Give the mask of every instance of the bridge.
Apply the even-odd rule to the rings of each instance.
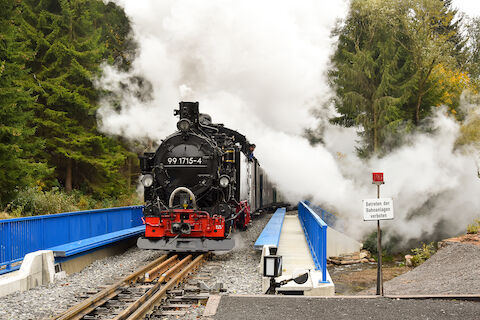
[[[277,282],[292,278],[296,271],[307,270],[310,278],[303,284],[297,284],[292,281],[276,289],[277,292],[294,293],[310,296],[331,296],[335,294],[334,284],[327,270],[327,257],[335,255],[360,251],[361,244],[345,235],[341,232],[332,228],[333,225],[338,229],[343,231],[343,227],[338,219],[333,215],[318,207],[313,206],[307,201],[300,201],[298,205],[298,210],[287,213],[285,208],[278,208],[253,246],[257,249],[262,250],[262,260],[271,253],[272,247],[274,254],[282,257],[282,275],[276,278]],[[263,277],[262,289],[265,293],[270,284],[270,278]],[[330,226],[325,222],[329,222]]]
[[[0,297],[16,291],[24,291],[36,286],[53,282],[56,273],[63,272],[68,274],[79,271],[96,259],[119,253],[135,243],[137,237],[143,233],[145,228],[142,221],[142,206],[123,207],[83,211],[0,220],[0,276]]]
[[[79,271],[96,259],[119,253],[134,244],[136,240],[144,231],[142,219],[142,206],[125,207],[93,210],[0,220],[0,296],[17,291],[22,291],[40,285],[54,282],[56,275],[62,272],[69,274]],[[254,245],[256,249],[262,250],[262,258],[270,253],[271,248],[276,248],[276,254],[283,257],[283,275],[276,280],[283,280],[291,276],[297,269],[309,269],[309,279],[306,284],[299,285],[292,282],[278,289],[278,291],[301,292],[306,295],[334,295],[334,285],[326,268],[326,258],[330,255],[338,255],[343,252],[359,251],[360,244],[332,228],[342,229],[341,225],[336,217],[306,201],[301,201],[298,205],[298,212],[286,212],[285,208],[278,209],[273,215]],[[269,279],[263,278],[263,290],[269,287]]]

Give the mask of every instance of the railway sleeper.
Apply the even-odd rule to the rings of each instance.
[[[158,311],[153,314],[156,316],[184,316],[186,313],[186,311],[165,311],[161,310],[163,311]]]
[[[169,295],[175,296],[182,295],[184,294],[184,290],[180,289],[175,289],[173,290],[168,290],[167,293]]]
[[[169,303],[168,304],[162,305],[161,306],[162,309],[183,308],[187,308],[191,307],[191,304],[187,304],[181,303],[183,304],[177,303],[178,304]]]

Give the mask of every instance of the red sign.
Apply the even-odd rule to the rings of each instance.
[[[374,172],[373,174],[372,172],[373,182],[384,182],[383,177],[383,173],[379,172]]]

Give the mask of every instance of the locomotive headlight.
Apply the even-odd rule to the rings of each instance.
[[[153,176],[149,174],[145,174],[147,175],[144,175],[142,179],[141,180],[141,181],[144,186],[144,187],[148,187],[152,186],[153,182]]]
[[[191,124],[190,120],[186,119],[182,119],[177,122],[177,127],[179,131],[185,132],[189,130],[191,126]]]
[[[229,185],[230,181],[229,177],[227,176],[221,176],[219,180],[219,183],[222,188],[226,188]]]

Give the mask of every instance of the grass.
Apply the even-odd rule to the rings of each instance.
[[[141,204],[143,203],[136,193],[125,194],[117,198],[107,198],[99,200],[89,195],[84,194],[77,190],[70,193],[63,192],[56,187],[50,190],[44,191],[36,187],[19,190],[17,198],[8,205],[5,210],[1,212],[0,219],[50,214],[83,210],[117,207]]]
[[[473,224],[469,224],[467,227],[467,234],[478,234],[480,230],[480,219],[475,219]]]
[[[6,212],[4,211],[0,211],[0,220],[7,219],[8,219],[15,218],[13,217]]]
[[[412,262],[413,267],[419,266],[419,265],[423,263],[431,257],[436,251],[436,246],[434,242],[432,242],[429,244],[422,243],[422,247],[412,249],[413,256],[411,260]]]

